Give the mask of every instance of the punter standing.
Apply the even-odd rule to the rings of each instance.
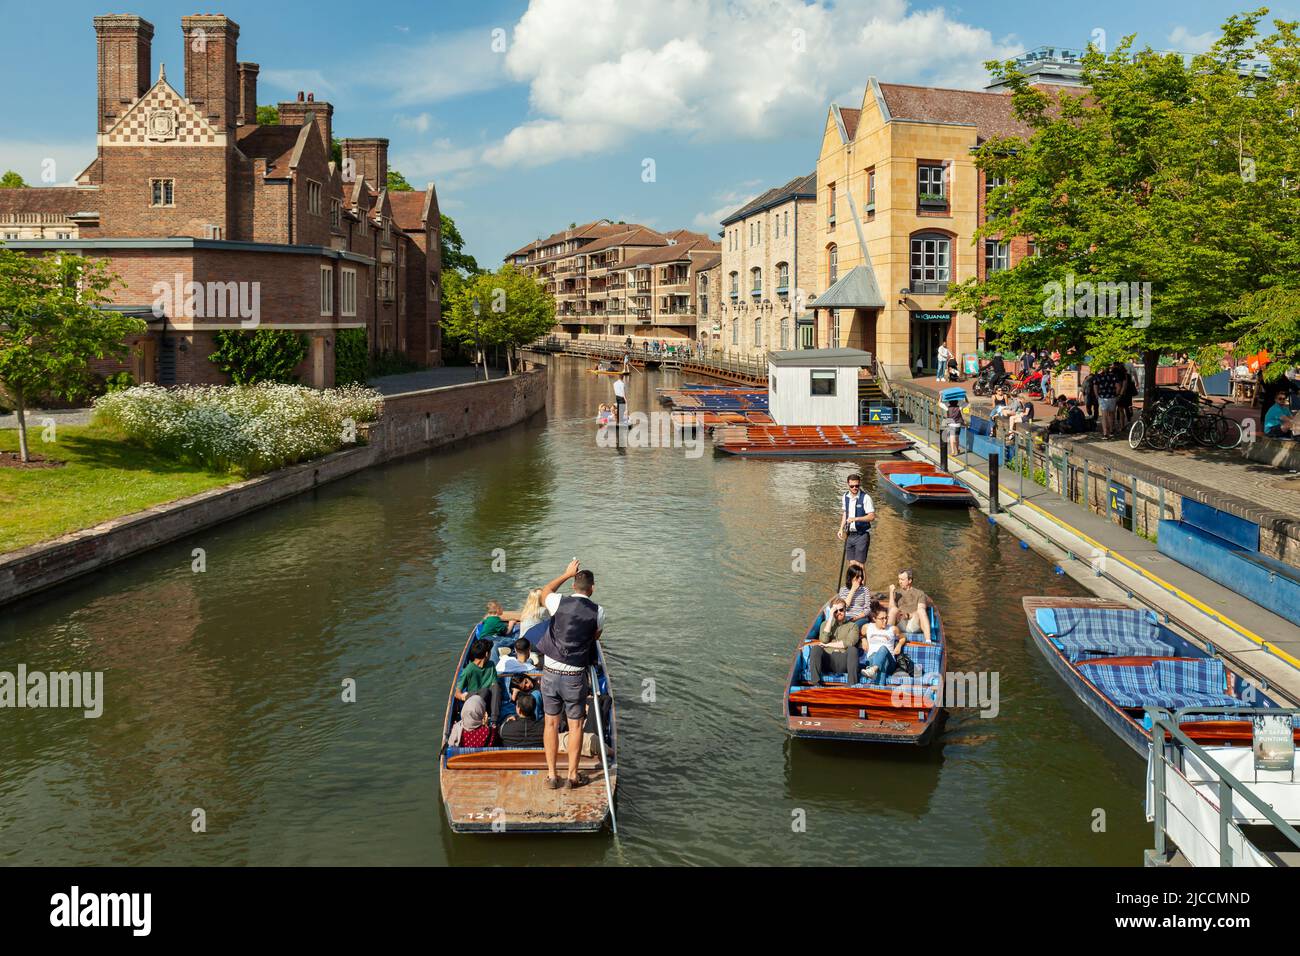
[[[626,418],[627,405],[626,396],[627,381],[630,377],[629,373],[624,371],[614,383],[614,388],[616,408],[616,424],[621,424]]]
[[[847,477],[847,490],[841,497],[841,518],[837,537],[845,542],[845,551],[849,566],[864,567],[870,547],[871,524],[876,518],[872,498],[861,488],[861,476],[855,473]]]
[[[543,741],[548,774],[545,785],[551,789],[581,787],[589,778],[578,769],[582,749],[587,697],[590,692],[589,668],[596,658],[596,644],[603,630],[605,611],[591,597],[594,587],[594,575],[575,559],[567,567],[564,573],[543,587],[540,599],[551,615],[548,628],[536,648],[545,656],[541,685],[542,702],[545,720]],[[567,718],[567,779],[562,783],[556,772],[561,713]],[[572,595],[561,595],[558,588],[573,578]]]

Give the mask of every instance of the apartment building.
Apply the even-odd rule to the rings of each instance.
[[[722,329],[721,318],[722,258],[720,253],[715,253],[696,264],[696,299],[697,307],[696,324],[698,345],[705,350],[721,349]]]
[[[812,320],[805,310],[817,287],[816,258],[816,217],[817,177],[815,171],[768,190],[723,218],[720,279],[724,286],[719,301],[721,329],[719,348],[756,354],[768,351],[812,346]]]
[[[513,251],[504,260],[536,277],[556,299],[556,334],[658,338],[696,338],[697,294],[695,274],[699,264],[718,252],[718,244],[702,234],[682,229],[663,233],[638,224],[596,220],[558,232]]]
[[[38,252],[61,250],[103,259],[125,281],[113,307],[145,318],[149,331],[131,341],[127,360],[99,365],[98,372],[131,371],[139,381],[221,383],[226,378],[210,361],[216,331],[256,327],[295,330],[307,336],[310,350],[299,371],[300,379],[320,388],[334,383],[334,338],[341,329],[366,328],[371,352],[400,352],[423,364],[440,364],[438,208],[433,186],[395,198],[387,190],[387,139],[343,139],[341,164],[333,159],[333,106],[306,93],[279,105],[279,124],[256,124],[258,64],[238,60],[239,25],[223,14],[182,16],[184,95],[173,86],[162,64],[154,74],[150,55],[154,25],[133,14],[94,17],[97,46],[97,145],[95,158],[69,188],[0,189],[0,218],[16,226],[0,226],[0,239],[13,248]],[[240,301],[259,303],[256,317],[231,308]]]
[[[861,348],[873,353],[890,374],[908,374],[920,358],[922,367],[933,370],[940,342],[959,355],[975,351],[983,340],[974,315],[947,309],[943,301],[950,284],[1014,266],[1031,248],[1025,236],[974,244],[974,232],[983,221],[987,195],[998,186],[977,169],[971,152],[989,137],[1030,133],[1012,114],[1011,98],[1005,90],[968,91],[883,83],[871,77],[859,108],[830,105],[817,166],[816,235],[817,287],[826,291],[812,300],[816,345]],[[1077,90],[1057,81],[1050,88]]]

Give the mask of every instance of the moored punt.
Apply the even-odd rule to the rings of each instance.
[[[1032,639],[1053,669],[1088,709],[1146,759],[1151,739],[1148,707],[1166,709],[1176,716],[1181,730],[1199,745],[1251,745],[1253,733],[1251,719],[1218,712],[1225,708],[1278,708],[1277,701],[1230,669],[1222,658],[1212,656],[1159,622],[1153,613],[1101,598],[1028,596],[1022,599]],[[1198,707],[1211,712],[1197,714]]]
[[[876,464],[876,469],[886,490],[907,504],[929,504],[966,506],[975,503],[971,490],[950,474],[927,462],[897,461],[883,461]]]
[[[897,454],[911,447],[913,443],[892,430],[881,426],[806,426],[748,425],[721,427],[714,430],[715,451],[745,457],[829,457]]]
[[[598,746],[596,756],[580,758],[579,767],[589,775],[589,783],[572,790],[547,788],[544,749],[501,747],[469,748],[449,746],[448,739],[461,704],[454,696],[455,680],[466,663],[476,633],[473,628],[452,677],[439,754],[441,795],[449,826],[455,832],[590,832],[602,830],[610,816],[604,773]],[[597,645],[597,674],[602,723],[609,762],[609,794],[616,793],[617,759],[614,703],[602,653]],[[503,686],[501,723],[515,711],[507,688],[511,675],[497,678]],[[584,733],[596,733],[594,702],[590,696]],[[567,754],[558,755],[557,771],[562,777],[567,767]]]
[[[731,425],[756,424],[772,424],[771,416],[764,412],[756,411],[731,412],[695,411],[673,411],[670,416],[675,427],[692,430],[702,426],[707,432],[719,427]]]
[[[914,663],[913,676],[896,670],[883,685],[862,682],[848,687],[845,674],[823,674],[821,684],[806,683],[810,649],[818,640],[824,612],[820,613],[797,648],[785,687],[783,713],[789,734],[796,737],[879,743],[926,745],[934,739],[941,718],[946,668],[946,646],[941,617],[936,608],[929,607],[933,643],[925,643],[920,633],[906,643],[903,650]],[[866,654],[859,652],[864,666]]]
[[[622,369],[610,369],[593,368],[586,370],[590,373],[607,376],[616,377],[620,376],[622,373]]]

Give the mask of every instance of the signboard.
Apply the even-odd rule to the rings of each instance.
[[[1252,717],[1253,729],[1253,750],[1256,770],[1279,770],[1294,771],[1295,750],[1291,715],[1287,714],[1279,715],[1256,715]]]
[[[953,313],[948,311],[939,312],[931,311],[911,311],[910,316],[913,320],[921,322],[950,322],[953,317]]]
[[[864,423],[872,425],[883,424],[893,424],[895,421],[895,409],[891,406],[872,406],[867,408]]]
[[[1131,528],[1132,517],[1127,504],[1127,489],[1121,484],[1110,480],[1108,487],[1109,513],[1119,517],[1121,526]]]
[[[1052,384],[1054,395],[1078,399],[1078,371],[1071,370],[1058,372],[1054,371]]]

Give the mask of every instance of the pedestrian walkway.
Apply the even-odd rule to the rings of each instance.
[[[384,395],[393,395],[473,382],[482,376],[482,369],[472,366],[444,366],[385,376],[370,379],[367,384]],[[505,370],[489,369],[492,378],[505,377]]]
[[[1020,537],[1022,543],[1055,561],[1061,570],[1100,595],[1130,600],[1168,615],[1170,622],[1202,644],[1212,646],[1300,706],[1300,628],[1159,552],[1155,543],[1129,532],[1102,515],[1093,514],[1010,469],[998,469],[1000,512],[993,520]],[[949,459],[949,469],[987,502],[989,492],[988,463],[966,456]],[[918,442],[915,456],[938,461],[937,434],[919,425],[908,424],[900,430]]]
[[[48,418],[53,419],[56,425],[85,425],[91,422],[94,412],[93,408],[76,408],[74,409],[28,409],[25,414],[26,423],[29,429],[38,429],[42,427],[42,420]],[[17,429],[18,425],[16,413],[0,415],[0,429]]]

